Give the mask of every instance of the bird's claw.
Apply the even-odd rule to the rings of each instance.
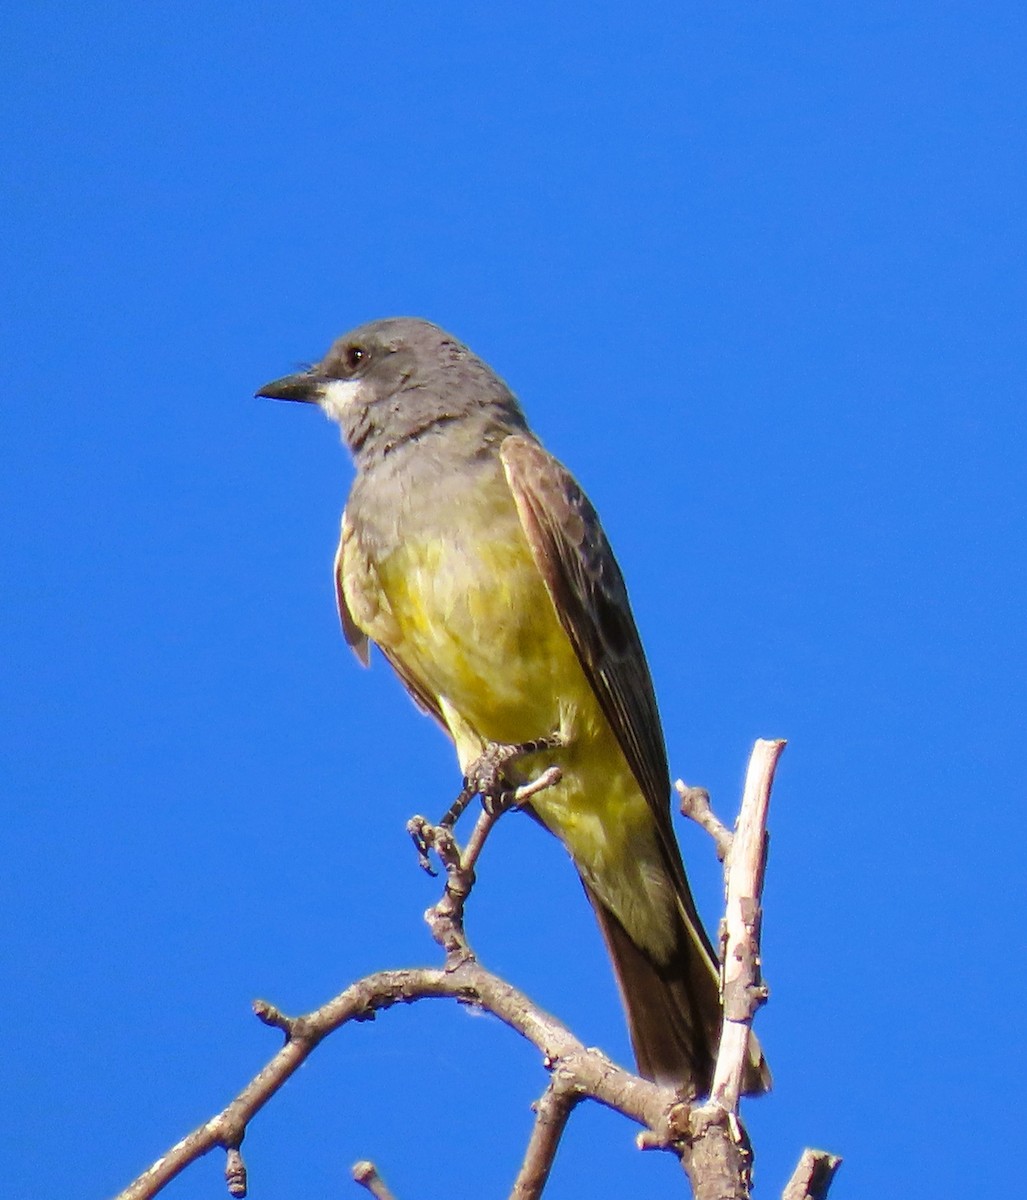
[[[505,769],[519,758],[564,745],[561,735],[555,734],[519,744],[489,743],[478,758],[470,765],[460,793],[438,823],[434,825],[421,816],[416,816],[407,821],[407,828],[417,852],[419,866],[434,878],[438,873],[431,864],[429,854],[434,851],[448,867],[448,858],[457,847],[451,831],[476,794],[481,797],[484,810],[492,818],[509,808],[518,807],[534,795],[558,783],[562,775],[561,769],[553,764],[531,781],[517,785],[506,778]]]
[[[462,790],[441,823],[450,827],[462,813],[475,795],[480,795],[486,812],[495,815],[516,804],[516,786],[507,778],[506,769],[520,758],[558,747],[564,743],[558,732],[537,739],[515,744],[495,742],[488,743],[480,755],[469,767]]]

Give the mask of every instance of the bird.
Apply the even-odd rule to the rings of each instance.
[[[560,781],[531,797],[530,814],[564,844],[580,877],[612,961],[639,1075],[693,1096],[709,1093],[720,1026],[719,963],[695,906],[670,820],[670,780],[663,734],[650,673],[619,567],[595,509],[571,474],[535,437],[513,392],[492,368],[446,330],[421,318],[393,317],[368,322],[336,339],[320,362],[261,386],[256,396],[315,404],[338,426],[356,465],[334,564],[335,588],[343,635],[364,666],[376,645],[420,708],[434,717],[453,741],[461,770],[469,780],[496,749],[505,779],[528,783],[555,765]],[[766,1060],[752,1036],[744,1086],[757,1094],[771,1084]]]

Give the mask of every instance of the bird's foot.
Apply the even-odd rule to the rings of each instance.
[[[440,822],[443,826],[452,827],[465,810],[475,795],[479,795],[487,812],[493,815],[519,803],[518,790],[507,778],[506,769],[520,758],[561,746],[564,741],[558,732],[530,741],[514,744],[494,742],[487,744],[482,753],[470,766],[464,780],[463,789]]]
[[[559,747],[566,743],[559,733],[519,744],[489,743],[470,767],[462,791],[436,826],[419,816],[411,819],[406,826],[418,853],[419,864],[430,876],[436,874],[429,857],[432,850],[445,860],[454,854],[461,855],[451,834],[454,826],[476,794],[481,796],[484,810],[491,819],[497,817],[509,808],[516,808],[538,793],[559,783],[562,776],[560,768],[554,765],[544,770],[533,780],[519,785],[512,783],[505,774],[505,769],[519,758]]]

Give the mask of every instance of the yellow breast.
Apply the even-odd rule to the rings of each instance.
[[[508,490],[504,487],[453,512],[444,534],[407,536],[372,563],[357,561],[358,549],[344,554],[344,585],[355,619],[440,704],[464,769],[489,742],[522,743],[559,731],[565,745],[518,762],[520,776],[530,779],[549,764],[559,765],[564,775],[560,784],[537,795],[532,805],[546,825],[565,843],[583,876],[642,943],[651,935],[653,906],[663,910],[675,902],[649,864],[660,861],[652,815],[581,666],[532,555]]]

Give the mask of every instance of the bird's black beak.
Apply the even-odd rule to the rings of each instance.
[[[321,398],[324,380],[312,370],[308,370],[280,378],[265,385],[256,392],[255,397],[268,398],[310,403],[318,403]]]

